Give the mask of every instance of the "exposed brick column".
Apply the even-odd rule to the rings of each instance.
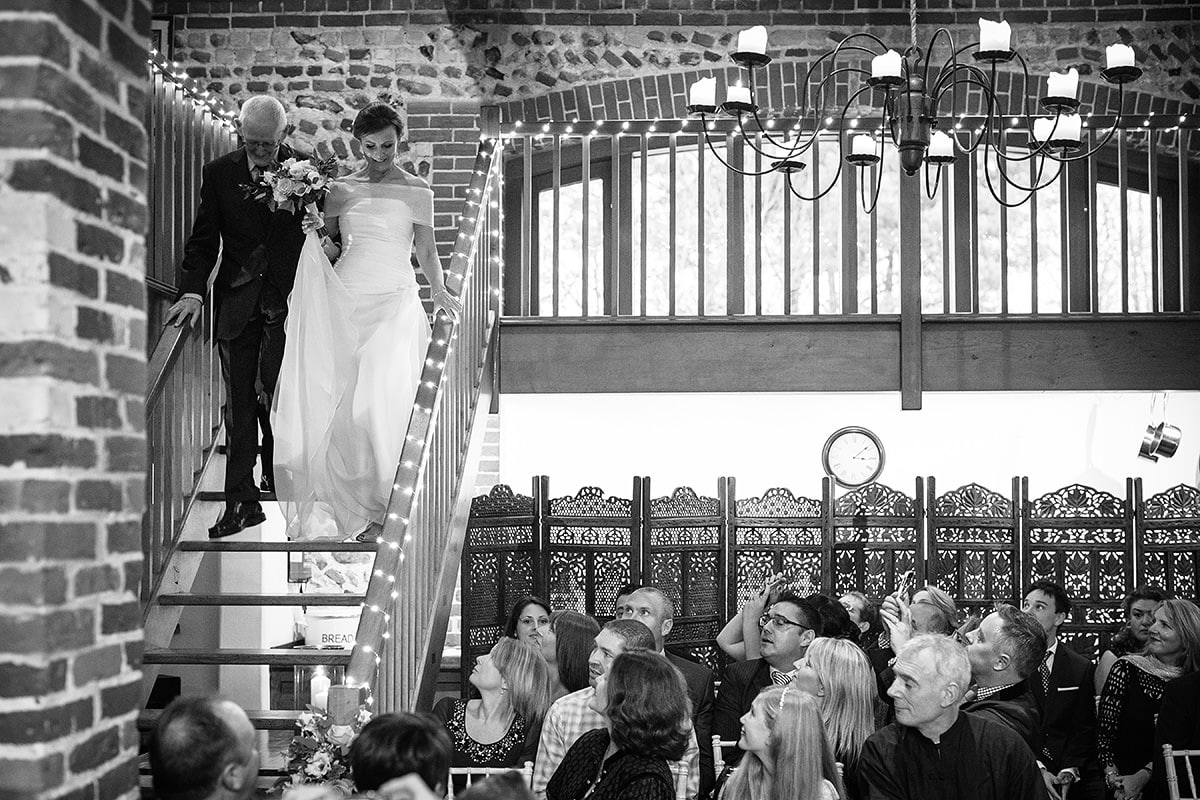
[[[150,24],[150,0],[3,0],[0,9],[0,337],[0,798],[133,798],[137,793],[135,714],[140,702],[141,616],[137,599],[142,563],[140,521],[144,506],[145,303],[144,299],[146,138],[142,122],[147,84],[145,60]]]

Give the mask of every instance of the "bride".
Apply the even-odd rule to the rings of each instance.
[[[433,234],[433,192],[427,183],[394,164],[402,122],[393,107],[376,101],[361,110],[351,127],[366,159],[366,166],[331,185],[322,214],[307,214],[303,226],[308,233],[325,226],[331,236],[341,235],[341,250],[327,237],[308,236],[300,258],[286,322],[286,345],[271,417],[275,435],[275,478],[291,538],[346,538],[383,521],[431,331],[410,261],[413,251],[432,291],[434,310],[456,315],[461,306],[446,288]]]

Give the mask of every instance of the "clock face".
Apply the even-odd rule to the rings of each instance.
[[[884,450],[877,436],[864,428],[858,427],[847,427],[836,431],[825,444],[822,457],[825,470],[841,486],[851,488],[862,486],[876,479],[882,471],[884,460]]]

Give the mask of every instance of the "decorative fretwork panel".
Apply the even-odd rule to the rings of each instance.
[[[1133,585],[1133,525],[1132,500],[1124,500],[1112,494],[1077,484],[1065,487],[1032,500],[1028,500],[1027,478],[1022,483],[1025,566],[1024,585],[1041,578],[1058,582],[1073,598],[1074,612],[1062,632],[1080,647],[1092,643],[1103,649],[1113,633],[1113,624],[1119,620],[1123,598]],[[1132,497],[1132,481],[1127,481],[1127,496]]]
[[[904,571],[913,570],[920,581],[924,579],[924,564],[920,557],[923,552],[923,481],[917,479],[917,496],[911,497],[884,485],[875,483],[848,492],[833,503],[834,574],[832,584],[838,593],[857,588],[872,597],[881,597],[895,590]]]
[[[926,579],[955,597],[964,613],[984,615],[998,601],[1019,602],[1018,547],[1018,520],[1015,511],[1019,506],[1019,483],[1013,481],[1012,496],[1008,497],[973,483],[937,496],[934,479],[929,478],[929,545],[930,559]]]
[[[731,551],[734,567],[728,577],[729,616],[736,614],[752,595],[758,592],[770,576],[781,572],[786,578],[785,590],[801,596],[827,591],[830,570],[824,546],[825,504],[822,500],[795,495],[785,488],[773,488],[758,497],[736,499]]]
[[[1200,571],[1200,490],[1186,485],[1177,485],[1138,504],[1137,547],[1137,583],[1155,584],[1176,597],[1200,599],[1197,576]],[[1136,488],[1139,501],[1141,488],[1139,483]]]

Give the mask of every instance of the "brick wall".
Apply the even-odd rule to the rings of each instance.
[[[0,340],[0,650],[0,798],[111,798],[135,796],[137,734],[134,721],[140,693],[141,616],[136,599],[141,563],[140,517],[143,509],[145,345],[144,293],[145,137],[141,121],[145,99],[145,52],[150,26],[150,0],[3,0],[0,4]]]

